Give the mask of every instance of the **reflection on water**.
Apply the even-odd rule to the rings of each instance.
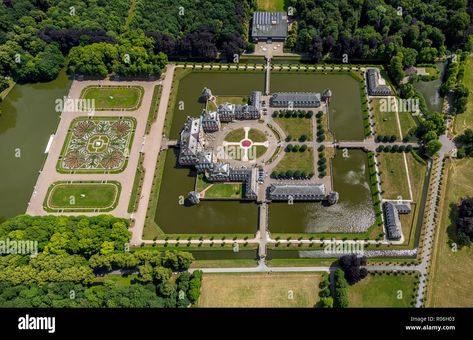
[[[17,85],[12,89],[4,102],[0,103],[0,176],[1,180],[0,189],[0,220],[24,213],[36,182],[39,170],[46,156],[44,151],[50,137],[55,131],[58,121],[59,114],[55,111],[55,100],[64,97],[67,93],[71,83],[63,70],[54,81],[44,83]]]
[[[372,205],[369,183],[369,175],[367,169],[367,154],[361,150],[349,150],[350,157],[343,159],[341,151],[337,153],[333,161],[333,177],[334,190],[340,193],[340,202],[332,206],[326,206],[319,202],[299,202],[292,205],[285,203],[271,203],[269,209],[269,228],[271,232],[280,233],[309,233],[332,232],[364,232],[374,223],[375,217]]]

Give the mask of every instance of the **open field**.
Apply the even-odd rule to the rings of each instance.
[[[455,116],[455,122],[454,131],[455,135],[462,134],[465,129],[469,128],[473,128],[473,55],[470,55],[467,59],[465,63],[465,72],[464,76],[463,83],[469,90],[469,95],[467,104],[467,108],[465,112]]]
[[[274,169],[274,171],[278,171],[278,172],[290,170],[296,171],[297,170],[304,171],[308,173],[314,172],[314,165],[313,152],[311,148],[309,148],[303,152],[298,151],[296,152],[285,152],[285,154],[281,161],[278,163]]]
[[[64,182],[54,183],[49,190],[45,202],[45,208],[48,210],[63,210],[70,211],[81,210],[79,211],[100,209],[105,210],[111,210],[117,203],[120,191],[120,184],[116,182],[103,183],[99,182],[74,182],[70,183]]]
[[[203,278],[201,294],[198,304],[199,307],[312,307],[317,303],[318,299],[319,284],[322,278],[322,274],[316,273],[274,273],[268,274],[264,273],[262,274],[204,274]]]
[[[284,0],[257,0],[257,7],[258,11],[284,11]]]
[[[241,199],[243,196],[243,187],[242,183],[215,183],[211,184],[205,192],[205,198],[215,198],[236,199]]]
[[[473,283],[473,247],[464,247],[455,252],[452,249],[449,235],[453,234],[455,226],[454,223],[455,207],[463,197],[473,196],[473,159],[458,160],[446,164],[448,176],[447,187],[441,209],[441,223],[434,253],[433,263],[431,275],[431,283],[429,287],[427,302],[427,306],[432,307],[469,307],[473,306],[473,296],[471,293],[471,287]]]
[[[257,129],[250,129],[250,130],[248,133],[248,138],[254,142],[265,142],[267,139],[264,133],[261,131]]]
[[[411,307],[411,303],[413,299],[415,284],[418,280],[415,275],[374,275],[370,274],[366,278],[352,286],[349,286],[348,297],[349,295],[349,307]]]
[[[81,99],[94,100],[95,102],[95,110],[120,110],[122,109],[127,110],[137,110],[141,104],[144,89],[140,86],[89,86],[84,89],[81,94]]]
[[[234,104],[243,105],[248,103],[248,97],[246,96],[217,96],[216,99],[217,105],[225,103],[229,103]]]
[[[389,101],[385,98],[376,98],[372,99],[371,106],[373,108],[374,114],[375,129],[376,135],[395,135],[400,140],[399,130],[396,115],[396,113],[390,110],[383,109],[383,105],[388,106],[386,103]]]
[[[388,199],[405,199],[410,199],[410,194],[408,184],[407,174],[404,161],[403,153],[382,152],[378,154],[378,159],[381,176],[381,187],[383,191],[383,198]]]
[[[417,139],[414,134],[417,127],[417,123],[409,112],[400,112],[399,115],[399,119],[401,127],[402,132],[402,136],[403,138],[409,135],[411,136],[411,140],[415,140]]]
[[[285,132],[286,136],[291,135],[294,141],[298,140],[300,136],[305,135],[308,137],[308,140],[312,140],[313,136],[313,128],[312,119],[302,118],[279,118],[272,118],[282,129]]]
[[[245,132],[243,128],[238,128],[240,129],[233,130],[228,133],[225,137],[224,140],[228,142],[239,142],[244,139],[245,135]]]

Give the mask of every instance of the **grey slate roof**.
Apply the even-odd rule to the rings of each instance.
[[[270,99],[270,105],[279,107],[282,106],[287,107],[291,103],[293,107],[316,107],[320,105],[321,97],[320,93],[310,92],[277,92],[272,95]]]
[[[325,198],[325,188],[324,184],[300,184],[302,185],[294,184],[272,184],[269,189],[269,198],[275,200],[279,199],[283,200],[291,198],[294,200],[306,200],[310,199],[321,200]]]
[[[403,201],[399,202],[395,201],[388,201],[383,204],[384,215],[385,217],[385,225],[388,239],[395,240],[399,240],[401,237],[401,228],[402,228],[399,216],[399,213],[406,214],[411,212],[411,207],[409,202],[405,202]]]
[[[253,16],[252,31],[252,38],[286,38],[288,29],[287,13],[285,12],[254,12]]]

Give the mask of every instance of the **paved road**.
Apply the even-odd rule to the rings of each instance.
[[[144,155],[143,165],[145,172],[140,200],[137,211],[133,214],[134,222],[134,226],[132,230],[132,234],[131,245],[139,245],[142,241],[142,236],[149,203],[156,165],[158,157],[158,152],[161,148],[164,125],[174,73],[175,65],[169,63],[164,74],[163,72],[164,79],[162,82],[161,97],[156,121],[152,124],[149,135],[146,136],[146,142],[143,149]]]

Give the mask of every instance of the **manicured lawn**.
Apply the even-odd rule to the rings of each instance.
[[[414,157],[411,153],[406,153],[407,161],[411,182],[413,197],[414,201],[420,202],[422,191],[423,186],[425,179],[427,169],[427,165],[418,161]]]
[[[411,307],[411,302],[413,301],[413,297],[415,284],[418,280],[414,275],[374,275],[370,274],[366,278],[352,286],[350,286],[348,294],[350,307]],[[398,293],[402,291],[402,296]]]
[[[276,123],[282,128],[287,135],[291,135],[293,140],[297,140],[300,136],[305,134],[308,138],[308,140],[312,140],[313,132],[312,119],[302,118],[281,118],[273,118]]]
[[[251,129],[248,134],[248,138],[254,142],[265,142],[267,139],[265,135],[262,131],[255,129]]]
[[[102,87],[92,86],[84,89],[81,95],[81,98],[86,99],[91,99],[95,100],[95,108],[98,110],[117,109],[136,110],[140,106],[143,94],[143,88],[139,86],[128,87],[124,86],[104,86]]]
[[[198,307],[312,307],[318,302],[318,286],[322,278],[322,274],[316,273],[275,273],[265,274],[204,274],[200,298],[198,302]]]
[[[372,100],[371,105],[373,109],[374,113],[375,129],[376,135],[395,135],[398,139],[400,138],[398,125],[395,111],[386,110],[388,100],[384,98],[376,98]],[[385,108],[382,107],[383,100]],[[390,102],[393,99],[389,99]]]
[[[284,11],[284,0],[257,0],[257,5],[258,11]]]
[[[411,135],[411,141],[416,139],[414,135],[417,126],[416,122],[412,116],[411,113],[407,112],[399,112],[399,117],[402,133],[403,138],[407,135]]]
[[[52,209],[66,209],[70,210],[79,209],[103,209],[113,207],[117,202],[120,189],[118,183],[115,182],[111,183],[90,182],[86,183],[59,183],[50,188],[47,200],[47,206]]]
[[[404,161],[403,153],[398,153],[382,152],[378,154],[379,167],[381,174],[381,187],[383,191],[383,198],[388,199],[398,199],[400,195],[404,199],[410,199],[410,194],[408,184],[407,174]]]
[[[465,86],[469,89],[470,94],[468,98],[467,108],[465,112],[455,116],[455,135],[462,134],[465,129],[469,128],[473,128],[473,55],[471,55],[466,59],[465,72],[463,82]]]
[[[245,138],[245,132],[243,128],[240,128],[229,132],[225,137],[224,140],[228,142],[239,142]]]
[[[314,161],[312,149],[308,148],[305,152],[286,152],[283,158],[276,166],[274,170],[277,171],[284,171],[291,170],[295,171],[298,170],[308,172],[306,173],[314,172]]]
[[[253,146],[252,151],[251,151],[253,156],[254,154],[255,156],[254,149],[256,149],[256,158],[258,158],[262,156],[266,153],[267,149],[266,147],[262,146]]]
[[[231,199],[229,198],[238,199],[242,198],[243,192],[243,187],[241,183],[213,183],[205,192],[205,198],[224,198]]]
[[[200,192],[211,185],[213,184],[209,182],[208,183],[204,176],[203,174],[198,174],[196,178],[196,190]]]
[[[243,105],[248,103],[248,97],[244,96],[217,96],[216,98],[217,100],[217,104],[229,103]]]
[[[473,196],[473,159],[463,159],[465,160],[454,161],[450,165],[447,161],[448,174],[447,188],[445,192],[443,203],[441,210],[441,224],[437,241],[434,250],[433,269],[431,273],[431,283],[429,287],[428,302],[427,306],[432,307],[469,307],[473,306],[473,295],[471,291],[473,280],[473,247],[464,247],[455,252],[451,246],[452,241],[449,240],[449,234],[454,232],[455,227],[454,220],[454,209],[460,202],[463,197]]]

